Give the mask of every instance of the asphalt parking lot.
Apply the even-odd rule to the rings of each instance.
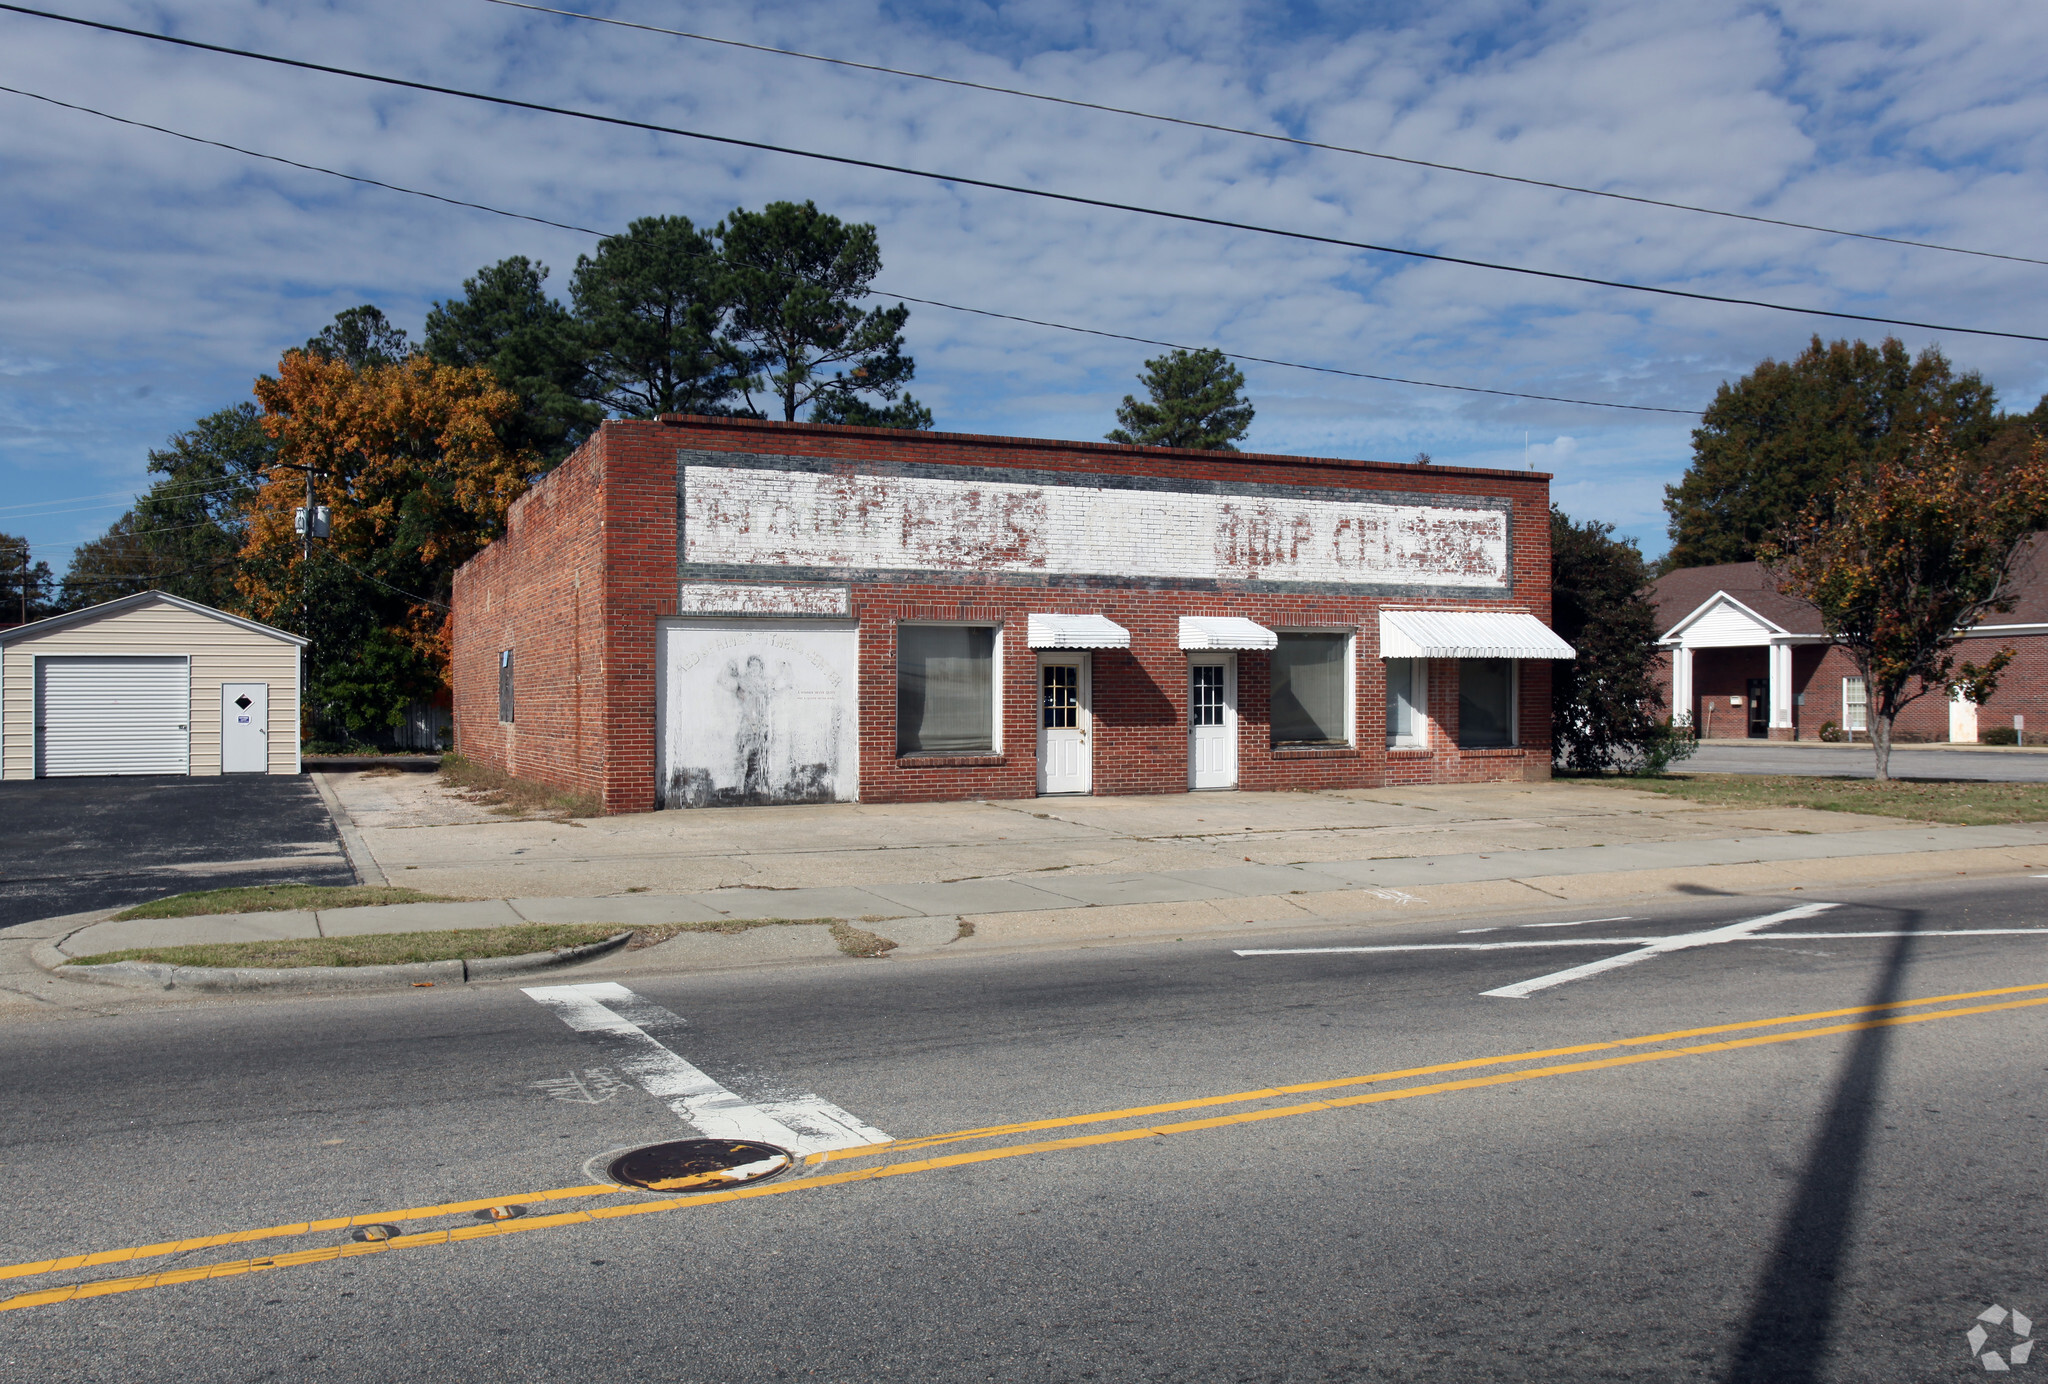
[[[356,882],[336,830],[309,776],[250,776],[209,778],[145,777],[40,779],[0,783],[0,930],[30,920],[134,903],[171,892],[283,881],[346,885]]]

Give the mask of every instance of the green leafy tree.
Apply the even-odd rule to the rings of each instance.
[[[1929,424],[1945,419],[1951,444],[1968,453],[1988,443],[2001,427],[1995,392],[1975,371],[1957,375],[1941,351],[1931,346],[1914,358],[1898,340],[1823,343],[1817,335],[1796,359],[1786,362],[1767,359],[1739,381],[1721,386],[1693,437],[1694,460],[1678,484],[1665,488],[1671,547],[1664,561],[1665,569],[1752,560],[1769,535],[1798,516],[1812,497],[1824,493],[1846,475],[1914,452]]]
[[[1205,450],[1236,451],[1235,442],[1245,436],[1254,417],[1254,407],[1243,398],[1244,376],[1218,349],[1189,350],[1175,349],[1167,355],[1145,361],[1146,373],[1138,377],[1150,396],[1148,403],[1127,394],[1116,412],[1120,427],[1106,434],[1108,440],[1120,443]]]
[[[588,373],[581,387],[584,399],[625,418],[650,418],[669,413],[728,414],[748,380],[748,355],[725,336],[728,301],[725,270],[712,237],[683,216],[642,218],[631,223],[624,235],[604,239],[593,256],[579,256],[570,287]]]
[[[902,330],[910,314],[906,305],[864,311],[857,305],[882,267],[875,226],[846,223],[806,203],[773,202],[758,213],[735,208],[722,225],[721,242],[732,309],[732,335],[750,354],[752,368],[765,372],[765,388],[780,404],[785,420],[794,421],[801,410],[811,406],[813,421],[855,422],[884,427],[930,427],[930,412],[902,391],[916,371],[913,359],[903,352]],[[875,407],[863,394],[895,407]]]
[[[602,421],[603,409],[579,396],[588,391],[588,372],[577,322],[567,308],[543,291],[548,268],[521,255],[488,266],[463,282],[464,296],[435,304],[426,316],[423,349],[435,363],[459,367],[483,366],[520,398],[520,411],[508,425],[507,445],[539,454],[550,468],[571,453]]]
[[[2015,651],[2003,648],[1982,665],[1955,659],[1963,631],[1988,613],[2010,611],[2016,598],[2015,563],[2048,503],[2048,456],[2037,439],[2024,459],[1994,474],[1983,457],[1964,452],[1937,419],[1910,450],[1840,477],[1759,551],[1761,560],[1780,573],[1781,589],[1813,603],[1829,636],[1845,649],[1867,684],[1876,779],[1888,781],[1893,724],[1903,708],[1929,693],[1962,689],[1980,703],[1988,698]]]
[[[1655,611],[1646,596],[1652,575],[1634,540],[1614,538],[1613,525],[1592,521],[1576,523],[1553,505],[1550,518],[1553,579],[1552,626],[1576,650],[1575,660],[1552,665],[1552,713],[1554,754],[1561,767],[1598,772],[1643,765],[1658,769],[1689,750],[1689,742],[1674,734],[1660,713],[1664,703],[1655,678],[1658,656]]]
[[[31,546],[24,537],[0,533],[0,625],[10,625],[42,618],[55,612],[53,574],[47,562],[34,559]]]
[[[303,349],[310,354],[342,362],[355,369],[399,363],[412,353],[406,332],[389,322],[380,308],[366,304],[339,312],[334,321],[308,341]]]

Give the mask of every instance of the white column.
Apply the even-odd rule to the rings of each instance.
[[[1775,643],[1769,646],[1768,676],[1769,680],[1769,728],[1789,728],[1793,726],[1792,645]]]
[[[1670,711],[1674,724],[1690,726],[1693,719],[1693,652],[1691,648],[1681,645],[1670,650],[1672,665],[1672,683]]]

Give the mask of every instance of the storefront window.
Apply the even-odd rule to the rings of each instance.
[[[1271,729],[1273,746],[1340,746],[1352,743],[1349,722],[1349,635],[1336,633],[1280,633],[1271,657]]]
[[[1461,748],[1481,748],[1511,746],[1514,742],[1514,664],[1507,660],[1468,660],[1460,662],[1460,710],[1459,743]]]
[[[1387,659],[1386,663],[1387,677],[1387,746],[1411,748],[1427,745],[1424,708],[1426,699],[1425,663],[1416,659]]]
[[[985,626],[904,625],[898,628],[897,728],[899,754],[937,754],[988,753],[994,749],[994,674],[996,629]]]

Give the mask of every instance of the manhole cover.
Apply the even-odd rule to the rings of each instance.
[[[664,1143],[633,1150],[612,1160],[606,1169],[613,1179],[624,1184],[659,1191],[711,1191],[772,1177],[791,1167],[795,1159],[788,1151],[770,1144],[743,1140],[690,1139]]]

